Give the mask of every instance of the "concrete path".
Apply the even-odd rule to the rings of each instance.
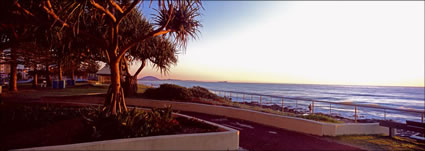
[[[361,150],[361,149],[328,141],[323,138],[316,136],[294,132],[272,127],[259,124],[247,121],[219,116],[190,112],[180,112],[180,113],[216,123],[222,125],[236,129],[240,131],[240,147],[244,149],[251,150]]]

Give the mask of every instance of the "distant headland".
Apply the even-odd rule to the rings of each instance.
[[[153,76],[146,76],[137,80],[150,81],[157,81],[162,80]]]

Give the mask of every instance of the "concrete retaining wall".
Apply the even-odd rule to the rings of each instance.
[[[310,120],[267,113],[244,109],[214,105],[210,105],[195,103],[180,102],[170,101],[129,98],[130,99],[126,99],[127,105],[131,105],[149,107],[163,107],[171,105],[174,110],[186,111],[216,115],[245,120],[279,128],[281,128],[293,131],[310,134],[321,136],[336,136],[341,135],[364,134],[381,134],[388,135],[388,128],[380,126],[378,123],[347,123],[341,124],[327,123]]]
[[[222,132],[199,133],[197,134],[169,135],[147,137],[111,140],[91,142],[74,144],[51,146],[28,148],[17,150],[235,150],[239,149],[239,131],[210,122],[197,119],[211,125],[217,126]],[[185,115],[177,114],[180,116],[184,116],[188,118],[193,118]]]

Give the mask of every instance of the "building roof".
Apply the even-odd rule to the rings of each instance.
[[[95,74],[99,75],[111,75],[109,66],[107,65],[106,65]]]

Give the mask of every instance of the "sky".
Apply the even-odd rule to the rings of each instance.
[[[173,79],[207,81],[217,81],[265,83],[333,84],[354,85],[411,86],[424,87],[424,1],[260,1],[203,1],[204,8],[199,18],[203,26],[200,30],[199,38],[188,42],[187,48],[178,55],[178,63],[165,75],[150,66],[144,69],[138,77],[155,76],[161,79]],[[132,72],[136,70],[138,63],[132,66]],[[151,10],[144,13],[151,14]]]

